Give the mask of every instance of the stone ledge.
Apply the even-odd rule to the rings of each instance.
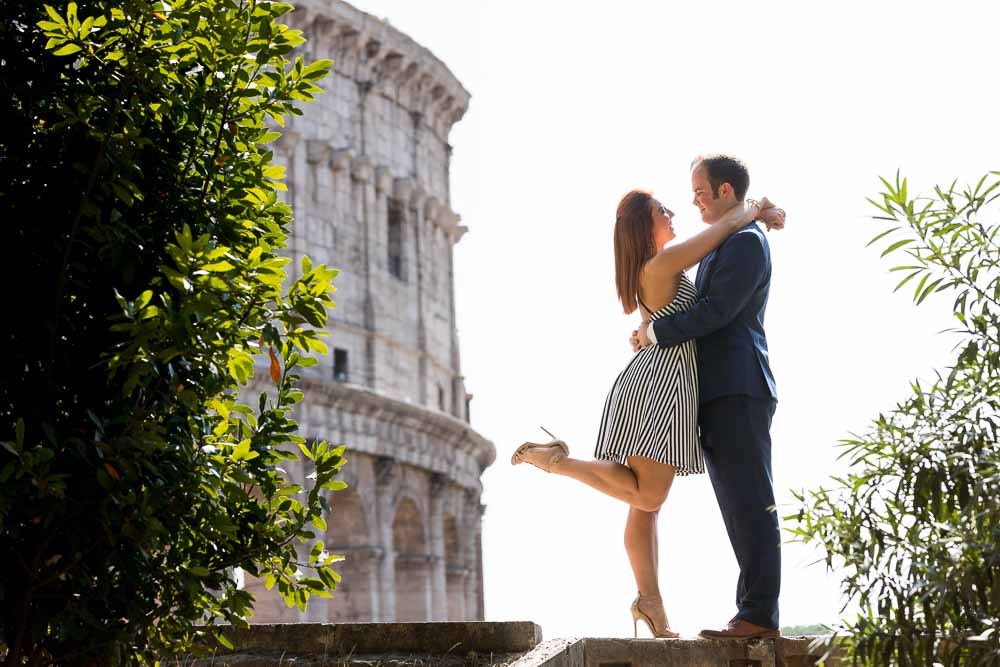
[[[539,645],[513,663],[511,667],[641,667],[650,666],[675,667],[813,667],[826,650],[818,646],[816,637],[790,637],[772,640],[728,641],[683,638],[666,640],[648,639],[591,638],[550,640]],[[841,664],[835,657],[826,662],[827,666],[834,667]]]
[[[339,624],[301,623],[252,625],[249,629],[226,628],[225,636],[235,645],[231,651],[217,646],[217,655],[243,653],[302,656],[313,654],[332,656],[404,654],[434,655],[503,654],[517,654],[531,651],[541,640],[541,628],[532,622],[468,622],[432,623],[349,623]]]
[[[813,667],[825,651],[822,637],[784,637],[778,640],[722,641],[697,638],[670,639],[564,638],[542,642],[541,628],[532,622],[458,622],[450,623],[367,623],[345,624],[302,623],[255,625],[245,630],[227,628],[226,636],[235,644],[231,651],[215,644],[212,657],[177,661],[185,667],[268,667],[272,665],[314,667],[655,667]],[[824,664],[830,667],[845,665],[836,654]]]
[[[290,652],[285,654],[259,654],[245,653],[213,656],[208,658],[193,659],[188,658],[175,662],[162,662],[163,667],[509,667],[521,654],[486,654],[446,655],[402,654],[346,655],[342,656],[328,655],[314,655],[302,656]]]

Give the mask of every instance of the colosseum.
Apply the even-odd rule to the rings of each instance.
[[[258,598],[253,622],[482,620],[484,616],[481,538],[481,473],[495,460],[494,446],[470,427],[469,396],[461,371],[455,312],[452,248],[467,230],[450,206],[450,129],[465,113],[470,96],[448,68],[425,48],[391,26],[339,0],[300,0],[286,22],[307,34],[306,60],[332,58],[332,72],[321,84],[326,92],[291,120],[274,149],[276,163],[287,166],[287,199],[296,214],[289,250],[293,278],[303,256],[339,268],[337,303],[329,324],[331,354],[302,374],[306,397],[296,413],[302,435],[349,447],[343,478],[350,489],[332,493],[326,548],[347,557],[340,570],[343,580],[332,599],[312,598],[304,615],[252,578],[245,585]]]

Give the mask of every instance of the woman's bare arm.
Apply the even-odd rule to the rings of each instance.
[[[643,271],[646,276],[654,280],[663,280],[676,275],[698,263],[740,229],[750,223],[760,212],[760,207],[754,204],[743,204],[733,208],[715,223],[691,238],[683,242],[669,245],[659,252],[644,265]]]

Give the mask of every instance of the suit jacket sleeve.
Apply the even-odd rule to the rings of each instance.
[[[766,259],[761,240],[753,233],[738,233],[720,248],[707,291],[687,311],[663,317],[653,323],[657,344],[664,348],[709,335],[732,322],[745,306],[759,285],[766,272]]]

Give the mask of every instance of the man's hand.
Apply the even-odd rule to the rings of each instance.
[[[768,231],[774,230],[782,230],[785,226],[785,211],[777,207],[765,197],[760,202],[761,208],[758,219],[764,222]]]
[[[648,337],[647,332],[647,326],[649,325],[649,321],[644,320],[638,329],[633,331],[630,340],[633,352],[637,352],[642,348],[648,346],[651,342]]]

